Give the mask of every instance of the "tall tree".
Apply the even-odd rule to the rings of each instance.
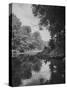
[[[52,40],[49,42],[51,43],[53,39],[55,42],[54,42],[57,46],[61,46],[62,48],[66,47],[64,46],[65,32],[65,7],[63,6],[55,6],[41,5],[37,5],[33,4],[32,6],[32,10],[34,15],[35,16],[40,18],[40,22],[39,24],[40,28],[42,25],[46,27],[49,23],[50,24],[49,26],[49,30],[51,35]]]
[[[19,44],[19,41],[15,38],[18,38],[16,36],[18,32],[20,27],[21,27],[21,23],[19,19],[13,14],[10,14],[9,19],[9,30],[12,34],[12,48],[15,49],[16,49],[17,45]]]

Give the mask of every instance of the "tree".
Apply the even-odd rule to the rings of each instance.
[[[13,14],[10,14],[9,19],[9,31],[12,36],[12,48],[15,49],[16,49],[16,48],[19,43],[19,42],[16,38],[16,36],[20,27],[21,27],[21,23],[19,19]]]
[[[55,49],[55,43],[53,39],[51,39],[49,43],[49,45],[53,51],[54,47]]]
[[[28,44],[29,40],[31,43],[31,37],[30,33],[31,31],[31,27],[29,26],[21,26],[21,22],[20,21],[14,14],[10,14],[9,19],[10,24],[9,25],[10,32],[12,33],[12,49],[17,50],[25,51],[24,50],[24,49],[28,49],[29,47],[29,42]]]
[[[9,20],[10,24],[9,24],[13,31],[14,30],[18,30],[20,28],[21,24],[20,20],[15,16],[17,15],[11,14],[10,13]]]
[[[43,42],[41,38],[40,33],[37,31],[38,32],[34,32],[32,36],[34,39],[33,45],[38,49],[41,50],[44,48]]]
[[[19,38],[20,39],[20,43],[21,43],[19,47],[20,50],[25,49],[23,50],[27,50],[32,49],[29,47],[33,44],[32,43],[31,31],[31,27],[29,26],[22,26],[19,30],[17,36],[17,40]]]
[[[54,40],[56,41],[55,44],[55,45],[59,46],[59,43],[62,47],[62,48],[66,47],[64,45],[64,39],[65,33],[64,35],[65,29],[65,7],[63,6],[55,6],[41,5],[37,5],[33,4],[32,6],[32,10],[34,15],[35,16],[40,18],[39,26],[41,27],[43,25],[45,27],[47,27],[48,24],[51,24],[49,25],[49,29],[51,36],[52,40],[49,42],[51,43],[53,39]],[[57,36],[56,37],[56,38],[53,37]]]

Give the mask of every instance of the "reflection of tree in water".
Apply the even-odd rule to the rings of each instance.
[[[44,81],[43,77],[39,78],[40,83],[37,84],[51,84],[64,83],[65,81],[65,61],[64,56],[65,58],[64,51],[65,53],[64,47],[65,49],[65,44],[64,39],[65,39],[64,22],[64,7],[61,8],[57,7],[41,6],[42,5],[38,6],[34,5],[35,10],[34,8],[33,11],[34,9],[34,15],[37,16],[38,14],[41,20],[40,21],[40,28],[42,24],[43,25],[45,26],[49,23],[45,21],[49,20],[50,22],[50,29],[49,29],[51,33],[52,37],[50,42],[49,45],[52,48],[47,48],[45,49],[41,52],[40,52],[33,56],[31,56],[27,54],[26,55],[24,54],[19,54],[18,57],[16,53],[16,56],[14,57],[12,57],[12,85],[15,86],[19,86],[21,83],[21,79],[30,79],[32,77],[32,73],[31,70],[34,70],[35,72],[39,72],[41,67],[41,65],[40,61],[43,59],[46,64],[49,60],[51,62],[50,67],[52,75],[51,74],[51,79],[49,80],[50,82],[43,83]],[[31,30],[30,26],[21,26],[21,23],[18,18],[14,15],[10,15],[10,19],[9,17],[10,22],[11,22],[9,26],[10,31],[10,33],[12,28],[12,51],[15,50],[16,52],[17,53],[21,53],[27,50],[27,51],[30,50],[37,48],[38,50],[40,49],[41,51],[42,47],[42,41],[40,36],[38,32],[36,32],[33,34],[31,34]],[[46,19],[44,16],[47,14]],[[13,21],[12,19],[13,17]],[[56,39],[56,41],[54,40]],[[56,38],[55,37],[56,35]]]

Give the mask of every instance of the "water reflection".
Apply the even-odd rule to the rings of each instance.
[[[33,70],[31,71],[32,75],[33,76],[29,79],[21,80],[23,86],[24,85],[36,85],[41,83],[45,83],[51,79],[51,75],[50,64],[51,64],[48,60],[46,64],[43,59],[41,62],[42,64],[39,72],[37,72]]]

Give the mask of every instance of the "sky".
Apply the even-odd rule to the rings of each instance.
[[[47,41],[51,40],[50,39],[50,34],[47,28],[45,27],[43,27],[43,30],[39,30],[39,24],[38,26],[40,19],[37,17],[35,17],[32,11],[32,4],[26,4],[14,3],[12,7],[12,13],[13,13],[19,18],[22,23],[22,25],[29,26],[31,27],[32,31],[32,33],[36,31],[39,31],[41,36],[42,40]]]

